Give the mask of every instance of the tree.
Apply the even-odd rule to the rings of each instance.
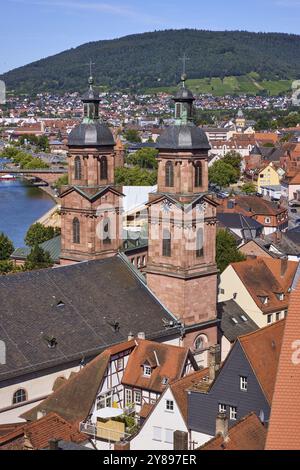
[[[37,244],[40,244],[51,239],[60,234],[60,229],[58,228],[50,227],[46,227],[40,223],[36,223],[31,226],[27,232],[25,239],[25,242],[28,246],[33,247]]]
[[[69,181],[68,180],[68,175],[66,175],[68,174],[64,175],[59,178],[58,179],[54,184],[53,186],[57,189],[59,189],[63,186],[68,185]]]
[[[50,256],[48,252],[43,250],[40,246],[36,244],[31,250],[30,254],[27,257],[26,261],[24,265],[24,270],[31,270],[47,268],[53,266],[54,263]]]
[[[157,180],[157,171],[149,171],[145,169],[142,169],[138,167],[128,168],[124,168],[116,168],[115,173],[115,183],[120,185],[129,186],[152,186],[156,184]]]
[[[225,162],[221,159],[214,163],[209,169],[209,182],[216,184],[221,187],[226,187],[233,183],[236,183],[238,180],[237,172],[235,168],[231,165]]]
[[[14,251],[14,247],[12,242],[4,233],[0,233],[0,260],[8,260],[10,256],[13,252]]]
[[[140,143],[141,141],[141,137],[140,139],[139,132],[135,129],[128,129],[124,134],[125,139],[129,142],[136,143]]]
[[[240,176],[241,167],[242,157],[239,153],[234,151],[229,151],[231,152],[226,153],[222,161],[230,165],[236,170],[237,174],[237,178],[241,177]]]
[[[7,260],[3,260],[1,261],[0,262],[0,275],[4,275],[16,271],[21,269],[15,267],[12,261]]]
[[[127,162],[136,166],[138,166],[141,168],[153,169],[157,169],[158,165],[157,160],[158,150],[157,150],[153,148],[143,148],[128,156],[127,158]]]
[[[216,244],[216,260],[218,268],[222,273],[226,269],[229,264],[235,262],[243,261],[247,258],[240,252],[238,250],[234,236],[230,234],[227,230],[221,229],[217,231]]]
[[[256,193],[254,192],[256,192],[256,188],[254,184],[250,182],[249,183],[245,183],[242,188],[242,192],[246,194]]]

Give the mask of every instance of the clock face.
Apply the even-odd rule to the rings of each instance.
[[[205,202],[199,202],[201,203],[197,204],[197,211],[202,214],[205,213],[205,212],[207,208],[207,203]]]
[[[172,203],[169,201],[168,200],[164,200],[162,203],[161,208],[163,212],[168,213],[171,211],[172,207]]]

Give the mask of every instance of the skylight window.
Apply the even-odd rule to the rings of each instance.
[[[238,324],[238,322],[236,318],[235,317],[231,317],[231,319],[234,324]]]
[[[247,322],[248,321],[246,317],[244,316],[246,315],[241,315],[240,318],[241,318],[243,322]]]

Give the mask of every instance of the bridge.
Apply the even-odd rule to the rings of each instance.
[[[50,185],[56,182],[58,178],[68,173],[68,169],[29,169],[23,169],[7,168],[5,169],[0,169],[0,176],[6,174],[17,175],[21,177],[28,178],[35,178],[38,180],[45,182]]]

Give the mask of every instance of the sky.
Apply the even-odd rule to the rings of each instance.
[[[189,28],[216,30],[239,30],[294,33],[299,34],[300,12],[300,0],[253,0],[249,1],[233,0],[79,0],[0,0],[0,73],[88,42],[104,39],[111,39],[137,33],[155,30]]]

